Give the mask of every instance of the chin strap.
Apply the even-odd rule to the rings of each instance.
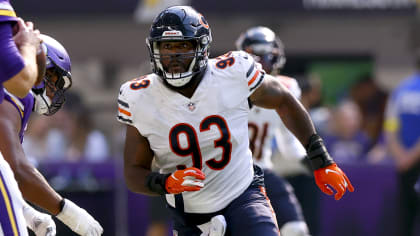
[[[51,105],[51,99],[46,95],[46,91],[45,88],[43,89],[32,89],[33,94],[34,98],[34,102],[33,111],[41,115],[46,114],[49,112],[49,108]]]

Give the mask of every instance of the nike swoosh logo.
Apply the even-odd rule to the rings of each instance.
[[[330,172],[335,173],[341,176],[342,175],[338,172],[334,170],[328,169],[326,169],[325,172],[327,174]],[[346,180],[344,178],[344,187],[347,188],[348,186],[348,184]]]
[[[328,169],[326,169],[325,172],[327,174],[330,172],[338,174],[340,173],[334,170]]]
[[[171,176],[171,177],[175,179],[177,181],[179,181],[174,175],[173,173]]]
[[[196,173],[196,171],[194,170],[188,170],[184,171],[184,173]]]

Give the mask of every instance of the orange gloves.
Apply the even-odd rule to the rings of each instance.
[[[311,166],[314,171],[315,182],[318,186],[325,194],[330,195],[334,193],[333,189],[336,191],[335,200],[340,200],[345,193],[347,188],[350,192],[354,192],[354,188],[345,174],[335,163],[331,156],[329,154],[324,144],[322,139],[319,135],[315,133],[310,136],[306,148],[308,156],[307,157]]]
[[[315,181],[317,185],[321,190],[323,192],[328,195],[332,195],[334,193],[331,187],[336,191],[335,200],[340,200],[345,193],[347,188],[350,192],[354,192],[354,188],[345,174],[335,163],[322,168],[315,170],[314,173]]]
[[[166,180],[165,184],[165,188],[167,192],[173,194],[177,194],[186,191],[197,191],[204,187],[204,183],[201,181],[205,179],[204,173],[200,170],[193,167],[182,170],[178,170],[171,174]]]

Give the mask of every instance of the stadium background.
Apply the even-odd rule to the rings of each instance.
[[[41,31],[59,40],[66,48],[72,58],[73,92],[78,92],[92,117],[94,127],[106,135],[111,154],[102,162],[57,160],[38,161],[39,167],[56,189],[87,209],[102,223],[105,229],[104,235],[144,235],[148,223],[147,198],[127,192],[121,173],[123,128],[115,119],[118,89],[122,82],[150,72],[149,61],[145,41],[152,18],[165,6],[180,4],[192,5],[206,17],[212,30],[213,40],[211,47],[211,55],[216,56],[234,49],[234,42],[241,32],[252,26],[263,25],[274,29],[285,45],[287,60],[284,74],[298,77],[315,73],[319,75],[323,83],[323,103],[333,107],[340,98],[347,94],[352,83],[365,74],[372,74],[379,87],[389,92],[404,78],[414,71],[414,52],[420,45],[420,23],[415,0],[385,0],[369,1],[347,0],[343,1],[325,0],[284,0],[280,1],[260,0],[215,0],[211,1],[195,0],[191,1],[147,0],[143,1],[127,0],[112,0],[108,1],[90,0],[56,1],[50,0],[36,1],[23,0],[12,2],[18,15],[34,22]],[[392,164],[374,165],[355,162],[342,165],[356,188],[356,192],[345,196],[343,200],[336,202],[319,194],[307,197],[310,202],[316,201],[315,206],[319,214],[310,223],[315,235],[335,236],[395,235],[396,225],[396,188],[395,171]],[[63,225],[59,225],[59,235],[72,235]]]

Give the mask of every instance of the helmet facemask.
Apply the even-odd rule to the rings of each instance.
[[[264,70],[268,73],[278,73],[279,70],[282,69],[285,63],[285,58],[282,51],[273,43],[260,43],[256,44],[253,44],[247,47],[245,51],[246,51],[252,55],[256,61],[260,63],[263,67]]]
[[[182,87],[188,84],[194,76],[198,74],[206,68],[208,58],[209,38],[208,36],[203,36],[199,38],[189,37],[184,37],[178,38],[174,37],[168,38],[162,37],[159,39],[147,39],[147,44],[149,49],[153,71],[159,75],[170,85],[176,87]],[[194,51],[185,53],[173,53],[161,54],[159,48],[160,44],[166,41],[177,42],[190,41],[194,46]],[[177,63],[183,66],[185,71],[177,73],[171,72],[169,67],[161,61],[166,59],[171,60],[168,64]]]
[[[155,18],[150,29],[150,33],[146,41],[149,51],[153,72],[163,78],[168,85],[179,88],[186,86],[194,79],[199,77],[206,70],[209,53],[209,46],[212,40],[210,27],[204,17],[194,9],[188,6],[173,6],[165,9]],[[159,44],[170,41],[182,42],[188,41],[193,43],[195,47],[194,52],[182,53],[178,53],[175,55],[162,55],[159,49]],[[172,68],[168,71],[167,65],[164,65],[163,60],[168,65],[166,56],[179,59],[181,61],[189,61],[188,65],[181,71],[177,73],[177,69]],[[188,52],[183,50],[178,50],[175,52]]]
[[[38,86],[34,87],[32,90],[35,100],[34,107],[34,111],[40,114],[49,116],[54,114],[61,108],[65,101],[65,97],[64,92],[71,87],[72,83],[71,76],[70,72],[64,70],[54,63],[51,59],[47,57],[47,63],[52,63],[54,67],[47,69],[47,73],[45,74],[43,82]]]

